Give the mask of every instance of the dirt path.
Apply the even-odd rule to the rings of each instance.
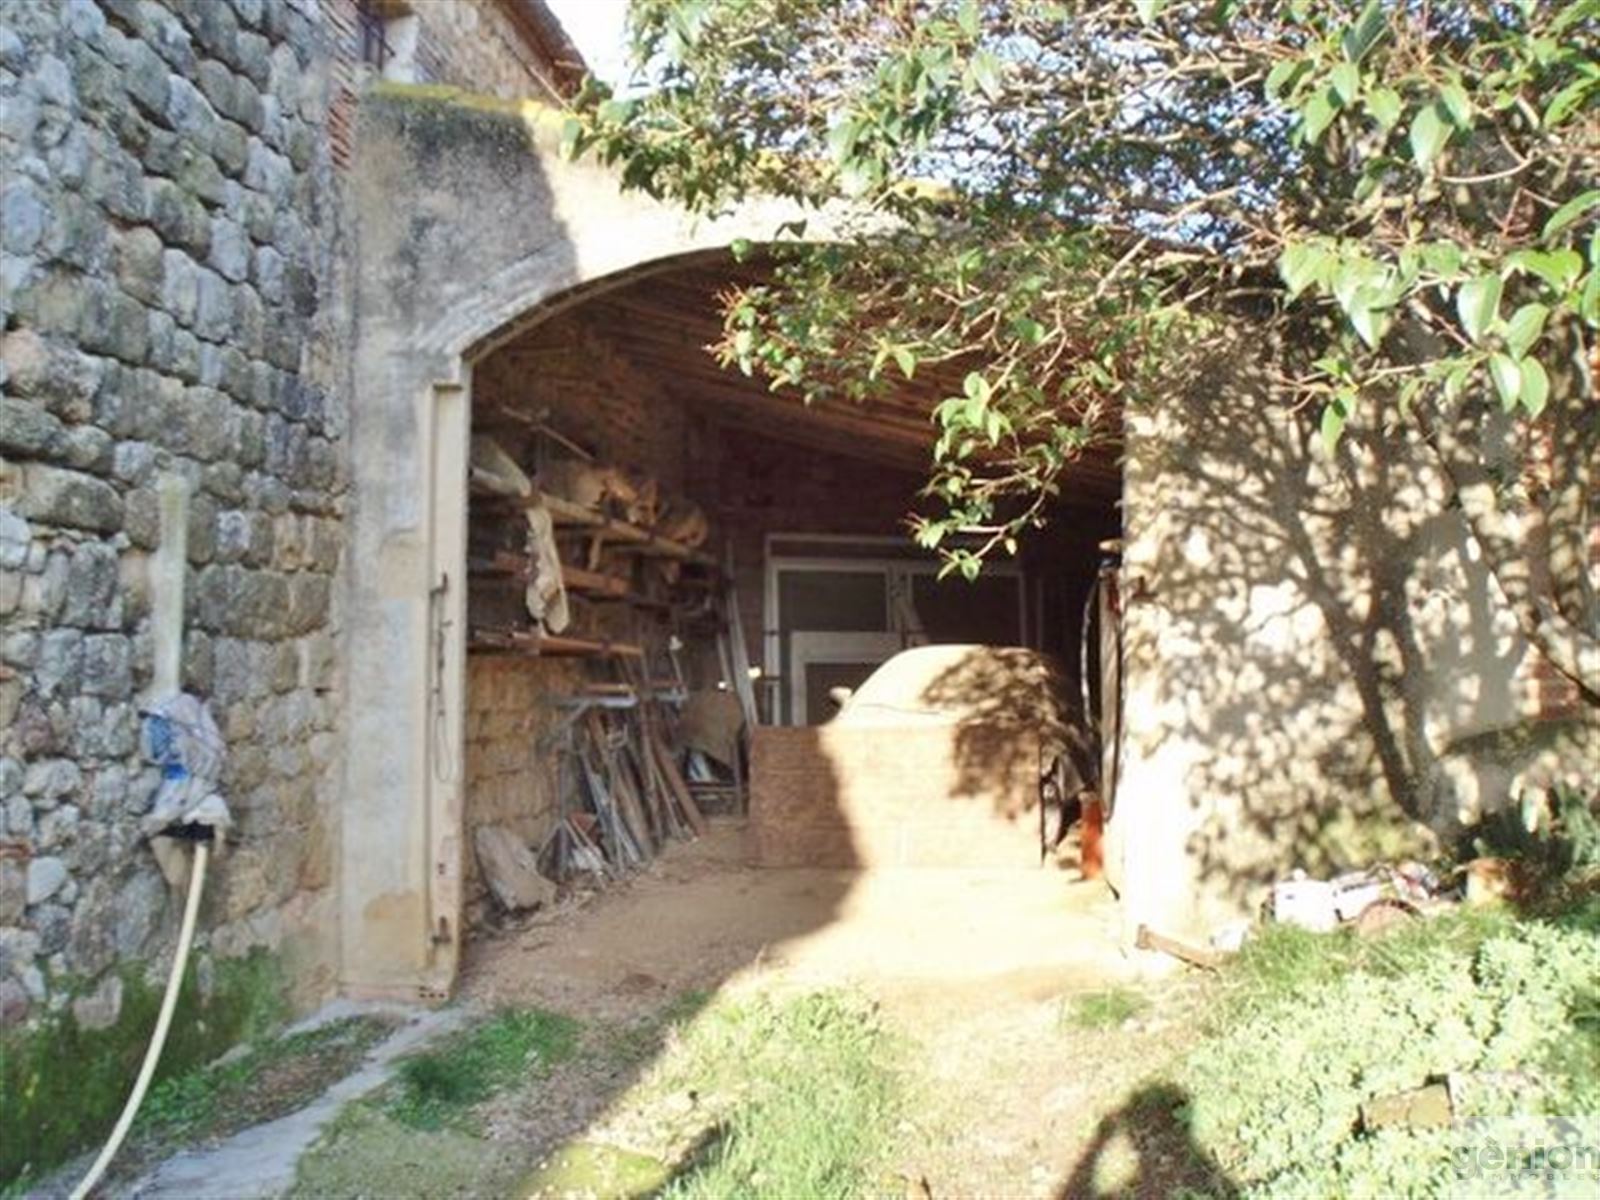
[[[580,912],[558,912],[518,932],[480,941],[469,950],[463,981],[464,998],[481,1003],[542,1003],[582,1016],[634,1015],[679,992],[729,986],[858,986],[897,1010],[946,1014],[1050,999],[1068,991],[1132,978],[1132,969],[1114,946],[1114,905],[1102,884],[1076,882],[1062,871],[912,869],[864,873],[836,870],[751,868],[743,865],[740,827],[720,822],[704,840],[671,850],[648,873],[602,894]]]
[[[868,998],[906,1048],[908,1100],[895,1128],[874,1137],[889,1150],[885,1194],[1038,1196],[1165,1195],[1182,1179],[1162,1173],[1161,1112],[1131,1118],[1135,1083],[1184,1040],[1184,986],[1142,984],[1115,946],[1115,909],[1105,889],[1060,871],[895,871],[759,870],[743,866],[739,827],[723,824],[697,843],[672,849],[638,877],[589,900],[479,940],[468,952],[461,1003],[473,1013],[538,1008],[577,1017],[584,1031],[580,1051],[473,1108],[470,1125],[421,1130],[396,1124],[381,1104],[354,1105],[301,1167],[296,1195],[547,1196],[644,1194],[660,1184],[667,1163],[683,1163],[670,1131],[701,1128],[695,1092],[682,1084],[684,1016],[711,1002],[839,990]],[[1110,988],[1143,997],[1138,1014],[1092,1030],[1073,1018],[1073,999]],[[549,1185],[551,1165],[577,1161],[580,1178]]]
[[[1137,983],[1135,970],[1115,947],[1115,905],[1102,885],[1080,882],[1060,871],[899,870],[862,873],[808,869],[762,870],[742,866],[739,829],[722,825],[708,838],[670,853],[650,873],[600,896],[581,912],[560,914],[474,946],[465,971],[464,995],[478,1005],[539,1004],[595,1022],[642,1018],[685,992],[787,991],[842,986],[866,992],[917,1045],[926,1093],[905,1133],[901,1172],[908,1179],[927,1178],[936,1195],[1057,1195],[1080,1163],[1101,1119],[1145,1067],[1161,1059],[1178,1027],[1158,1009],[1112,1034],[1086,1032],[1064,1018],[1064,1004],[1075,993]],[[630,1080],[619,1076],[597,1095],[581,1070],[505,1107],[501,1131],[543,1129],[545,1137],[604,1136],[607,1114]]]

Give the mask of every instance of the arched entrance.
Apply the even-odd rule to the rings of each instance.
[[[774,207],[748,210],[734,219],[693,221],[680,212],[619,192],[615,178],[599,167],[562,161],[558,116],[537,105],[511,106],[430,89],[387,88],[364,101],[352,182],[359,267],[347,296],[354,318],[349,420],[351,531],[344,586],[346,757],[340,829],[340,984],[348,994],[439,998],[454,980],[460,943],[465,521],[473,362],[520,328],[597,292],[743,237],[764,238],[791,214]]]
[[[781,600],[792,612],[842,581],[918,592],[929,575],[898,560],[905,540],[898,526],[926,460],[926,412],[803,411],[752,386],[737,389],[709,364],[699,347],[713,336],[716,275],[734,267],[725,248],[737,237],[760,243],[795,214],[774,205],[748,209],[721,221],[698,221],[620,191],[605,170],[560,160],[556,128],[541,110],[485,106],[475,99],[396,91],[379,94],[363,110],[356,188],[361,267],[352,291],[356,332],[350,429],[353,532],[345,592],[347,753],[341,836],[341,984],[346,993],[434,999],[447,995],[456,976],[462,942],[470,826],[465,728],[469,692],[468,447],[489,409],[512,408],[516,381],[537,376],[540,331],[599,327],[619,355],[654,376],[682,375],[663,406],[714,415],[718,445],[733,445],[741,475],[773,502],[787,501],[822,457],[839,454],[857,466],[832,468],[831,492],[864,512],[874,486],[888,496],[877,524],[861,519],[783,526],[784,544],[765,542],[780,523],[745,523],[756,574],[741,581],[753,659],[766,655],[786,678],[815,674],[819,696],[839,672],[861,666],[853,640],[843,660],[768,616]],[[990,583],[1016,640],[1036,640],[1050,605],[1029,579],[1002,574]],[[1102,479],[1092,513],[1063,532],[1089,548],[1114,528],[1115,467]],[[805,688],[783,698],[779,720],[805,719]],[[774,449],[779,441],[816,452],[799,460]]]

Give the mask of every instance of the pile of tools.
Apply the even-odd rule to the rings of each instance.
[[[593,684],[583,692],[562,700],[565,716],[548,741],[559,762],[559,815],[539,854],[540,873],[562,884],[581,880],[597,887],[641,868],[671,840],[689,840],[706,832],[706,822],[682,774],[672,715],[666,705],[646,692],[625,684]]]

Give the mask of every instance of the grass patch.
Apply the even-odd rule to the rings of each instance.
[[[1144,996],[1130,989],[1120,987],[1103,991],[1070,996],[1063,1001],[1061,1023],[1088,1030],[1102,1030],[1120,1027],[1149,1009],[1149,1002]]]
[[[677,1164],[661,1195],[678,1199],[748,1195],[842,1197],[862,1195],[876,1183],[904,1100],[903,1047],[882,1025],[871,1005],[853,994],[829,991],[792,998],[761,997],[715,1003],[671,1037],[661,1058],[629,1102],[657,1121],[657,1157]]]
[[[1356,971],[1394,980],[1405,978],[1444,954],[1471,955],[1485,942],[1518,928],[1517,913],[1503,906],[1462,908],[1445,915],[1398,926],[1378,937],[1363,937],[1348,927],[1321,934],[1286,924],[1269,924],[1254,934],[1230,962],[1221,979],[1212,1024],[1218,1027],[1276,1007],[1297,995],[1332,984]]]
[[[553,1065],[570,1057],[577,1047],[580,1024],[572,1018],[538,1009],[505,1009],[484,1022],[445,1039],[437,1048],[404,1059],[381,1105],[386,1114],[412,1129],[431,1131],[466,1126],[468,1110],[506,1086],[532,1075],[543,1074]]]

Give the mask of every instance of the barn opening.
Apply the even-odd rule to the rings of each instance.
[[[555,881],[582,887],[626,875],[675,839],[718,827],[750,861],[771,866],[1040,866],[1039,770],[1018,730],[904,729],[881,716],[861,729],[841,728],[840,703],[908,647],[969,645],[1042,651],[1059,667],[1066,695],[1080,697],[1082,668],[1098,675],[1097,643],[1084,655],[1085,602],[1118,528],[1119,473],[1110,453],[1077,465],[1043,529],[973,582],[940,576],[937,556],[914,545],[906,517],[919,507],[932,443],[931,406],[960,387],[961,371],[925,372],[878,401],[807,406],[719,365],[705,348],[720,337],[719,293],[763,279],[767,267],[716,250],[655,266],[549,306],[472,363],[463,768],[464,928],[483,929],[506,900],[489,875],[518,876],[505,857],[522,855],[520,876],[537,894]],[[972,714],[1006,708],[1005,722],[1028,724],[1030,698],[1005,668],[951,669],[948,655],[940,678]]]

